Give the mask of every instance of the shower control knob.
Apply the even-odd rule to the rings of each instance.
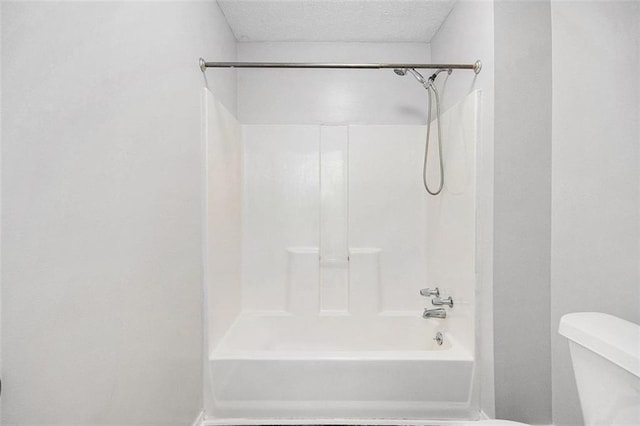
[[[421,289],[420,291],[420,295],[427,297],[433,297],[431,296],[439,297],[440,294],[439,289],[438,287],[434,288],[429,288]]]
[[[451,308],[453,308],[454,302],[453,304],[453,299],[450,297],[445,298],[435,297],[432,301],[432,305],[439,306],[446,305],[450,307]]]

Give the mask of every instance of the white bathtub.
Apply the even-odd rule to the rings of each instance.
[[[474,362],[472,354],[456,342],[454,337],[444,333],[444,342],[440,347],[434,339],[441,320],[425,320],[420,317],[382,316],[358,317],[306,317],[283,315],[241,315],[210,355],[210,371],[214,404],[214,419],[298,419],[325,418],[436,419],[473,418],[478,411],[471,402]]]

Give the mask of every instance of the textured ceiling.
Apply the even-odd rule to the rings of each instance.
[[[429,42],[447,16],[456,0],[262,0],[217,0],[228,22],[238,41],[334,41],[357,42]]]

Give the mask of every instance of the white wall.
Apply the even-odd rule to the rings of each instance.
[[[190,424],[202,405],[201,245],[200,92],[204,80],[197,66],[197,58],[235,60],[235,41],[215,3],[156,2],[2,2],[2,192],[2,258],[3,424]],[[235,109],[235,84],[232,71],[208,77],[229,109]]]
[[[495,222],[494,245],[494,342],[496,397],[496,416],[529,424],[551,424],[550,294],[551,182],[551,29],[549,1],[497,1],[494,8],[495,28],[495,194],[494,216]]]
[[[480,132],[478,152],[477,235],[478,252],[477,267],[477,285],[479,314],[478,353],[480,361],[480,390],[481,408],[491,417],[494,413],[493,356],[493,295],[492,291],[493,269],[493,159],[494,61],[494,29],[493,2],[459,1],[455,6],[431,42],[432,62],[472,63],[477,59],[483,60],[483,71],[477,76],[467,71],[456,71],[441,83],[441,95],[445,110],[476,89],[481,89],[480,120]]]
[[[553,47],[552,248],[551,293],[552,374],[553,394],[553,422],[557,425],[579,424],[582,419],[566,340],[557,334],[559,319],[564,313],[578,311],[598,311],[612,314],[636,323],[640,322],[639,247],[639,209],[638,186],[640,171],[638,165],[640,132],[638,123],[640,79],[637,70],[640,65],[640,5],[636,2],[586,2],[576,3],[553,0],[551,4]]]
[[[238,71],[238,119],[245,124],[426,124],[426,97],[417,82],[410,76],[400,77],[391,70],[328,70],[244,69]],[[302,62],[430,62],[430,46],[425,43],[335,43],[267,42],[263,43],[238,43],[238,60],[245,61]]]

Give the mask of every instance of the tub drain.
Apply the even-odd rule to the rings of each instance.
[[[444,340],[443,336],[441,332],[437,332],[436,335],[433,340],[435,340],[436,341],[438,345],[442,345]]]

